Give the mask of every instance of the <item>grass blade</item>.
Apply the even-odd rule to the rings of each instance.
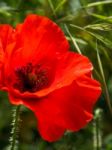
[[[55,10],[53,5],[52,0],[48,0],[48,2],[50,6],[54,16],[56,16]]]
[[[108,92],[108,88],[107,87],[104,73],[102,64],[99,53],[97,45],[97,41],[96,44],[97,57],[99,66],[101,74],[103,80],[105,92],[106,100],[109,110],[112,116],[112,107],[110,101],[110,97]]]
[[[102,1],[91,3],[87,4],[87,6],[85,6],[86,8],[91,7],[93,7],[101,5],[108,4],[112,3],[112,0],[105,0],[107,1]]]
[[[72,24],[69,25],[72,27],[74,27],[88,33],[89,34],[94,37],[98,40],[102,42],[104,44],[109,48],[112,47],[112,42],[106,38],[104,38],[104,37],[100,35],[87,30],[87,29],[84,28],[86,27],[82,27]]]
[[[68,1],[66,0],[62,0],[55,9],[54,11],[55,13]]]
[[[72,36],[66,24],[64,24],[65,28],[67,32],[70,37],[70,38],[74,45],[78,53],[81,54],[81,51],[77,43],[76,42],[75,38]]]

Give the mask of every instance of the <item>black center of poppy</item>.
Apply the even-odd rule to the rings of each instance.
[[[18,67],[15,69],[16,81],[16,83],[14,83],[14,87],[22,92],[28,91],[31,92],[35,92],[39,90],[48,85],[48,80],[46,72],[46,70],[41,69],[41,66],[40,65],[34,66],[33,67],[32,63],[28,63],[26,66]]]

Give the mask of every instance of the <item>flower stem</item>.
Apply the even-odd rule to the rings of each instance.
[[[97,109],[95,112],[95,115],[93,123],[93,149],[96,150],[101,150],[102,148],[102,133],[101,126],[102,122],[101,124],[102,120],[102,110],[101,109]]]
[[[20,118],[20,107],[22,106],[18,105],[20,106],[17,106],[14,110],[13,116],[12,127],[13,125],[11,133],[12,135],[10,139],[10,146],[9,150],[13,150],[18,149],[18,139],[17,141],[18,137],[19,126]]]

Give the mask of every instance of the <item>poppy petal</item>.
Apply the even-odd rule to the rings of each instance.
[[[3,67],[4,57],[6,50],[6,48],[11,41],[12,39],[12,35],[13,29],[10,25],[4,24],[5,25],[0,25],[0,89],[3,85]]]
[[[66,130],[62,127],[60,126],[62,125],[55,124],[55,121],[54,123],[52,119],[50,123],[50,120],[47,120],[43,118],[39,117],[37,123],[38,121],[37,126],[37,128],[43,139],[48,141],[51,142],[58,140],[62,137],[65,131]]]
[[[87,75],[87,76],[91,77],[93,67],[88,58],[79,54],[71,52],[68,52],[64,54],[63,57],[61,57],[57,65],[57,67],[54,66],[55,71],[54,80],[53,80],[51,85],[48,87],[33,93],[31,93],[27,91],[23,93],[21,93],[18,91],[12,88],[11,91],[16,94],[15,95],[24,99],[24,97],[28,98],[33,97],[42,97],[47,95],[57,89],[59,89],[66,86],[70,85],[74,80],[77,80],[77,78],[83,76],[83,75]],[[53,65],[52,63],[50,67],[53,67]]]
[[[76,131],[83,127],[91,120],[93,116],[92,113],[94,105],[101,93],[100,84],[96,81],[85,76],[83,79],[79,79],[78,82],[76,82],[74,81],[70,86],[63,88],[59,90],[59,89],[53,92],[49,95],[48,99],[43,99],[43,103],[42,101],[39,101],[39,103],[37,105],[38,108],[35,107],[34,110],[37,116],[37,119],[40,118],[46,119],[48,123],[50,122],[49,119],[49,117],[52,121],[55,120],[55,122],[64,128],[74,131]]]
[[[2,46],[2,50],[5,51],[6,46],[11,42],[13,29],[10,25],[4,24],[5,25],[0,25],[0,42],[1,42],[0,46]]]
[[[68,52],[64,54],[64,55],[59,61],[57,66],[55,75],[54,80],[51,85],[51,86],[45,89],[38,91],[35,93],[33,94],[36,95],[39,97],[45,96],[46,95],[55,90],[69,85],[75,80],[77,80],[77,78],[83,76],[83,75],[87,75],[87,76],[91,77],[92,73],[93,66],[92,65],[88,58],[79,54],[71,52]]]
[[[6,47],[10,41],[10,38],[12,31],[13,30],[11,26],[7,25],[0,25],[0,65],[1,67],[1,62],[2,64],[4,58],[4,54]]]
[[[17,63],[15,65],[23,63],[30,62],[28,61],[35,63],[35,64],[43,60],[45,61],[53,59],[58,53],[62,53],[69,50],[69,45],[64,35],[64,34],[58,26],[49,19],[45,17],[41,16],[37,16],[37,15],[32,14],[27,16],[23,24],[19,24],[16,28],[16,36],[17,40],[15,48],[16,49],[15,52],[16,52],[13,57],[13,62]],[[21,57],[21,61],[20,63],[20,59]],[[16,58],[15,56],[16,54]]]
[[[38,122],[39,131],[42,137],[47,140],[49,141],[53,141],[57,139],[62,135],[66,128],[67,129],[74,131],[76,131],[85,126],[92,118],[92,111],[93,107],[101,92],[100,86],[98,82],[86,76],[83,76],[83,78],[80,78],[80,77],[69,86],[56,90],[48,95],[47,97],[43,97],[43,99],[38,99],[40,98],[34,99],[28,99],[20,100],[16,98],[16,103],[17,101],[22,104],[23,104],[32,110],[35,114],[37,118]],[[12,101],[15,102],[14,98],[12,94]],[[59,131],[61,130],[62,132]]]

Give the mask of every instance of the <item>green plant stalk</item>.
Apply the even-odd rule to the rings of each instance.
[[[18,134],[19,127],[20,117],[20,106],[21,108],[20,104],[19,107],[18,105],[14,111],[12,125],[13,125],[11,133],[12,135],[10,139],[10,149],[8,150],[14,150],[18,148],[18,142],[17,144],[18,140],[17,142]]]
[[[101,150],[102,148],[102,132],[101,128],[102,122],[102,110],[100,109],[96,109],[94,118],[93,123],[93,150]]]

